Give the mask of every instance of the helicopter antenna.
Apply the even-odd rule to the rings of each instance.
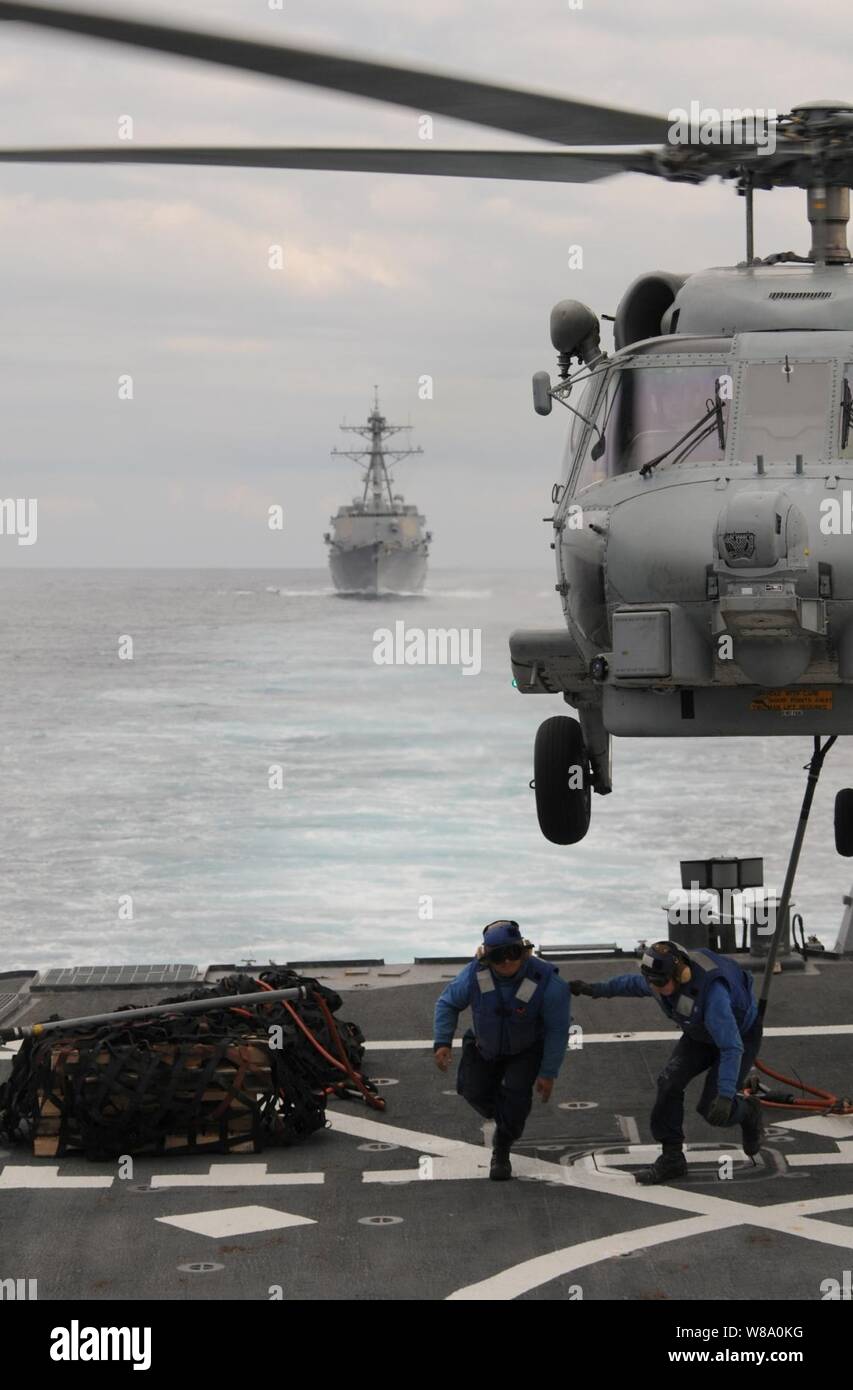
[[[361,435],[366,441],[366,446],[360,449],[348,450],[335,449],[331,450],[332,456],[348,457],[362,464],[365,470],[362,504],[372,504],[375,513],[381,511],[385,496],[390,509],[394,511],[394,499],[392,489],[393,479],[388,469],[388,460],[398,461],[423,451],[420,446],[394,450],[385,448],[384,441],[391,435],[410,430],[412,425],[391,425],[379,411],[378,386],[374,386],[374,399],[373,408],[365,425],[340,425],[341,430]]]

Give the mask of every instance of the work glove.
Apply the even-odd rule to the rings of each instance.
[[[709,1106],[706,1117],[709,1124],[716,1126],[727,1126],[730,1122],[733,1102],[731,1098],[717,1095]]]
[[[585,995],[594,998],[592,986],[581,980],[575,980],[570,982],[570,988],[573,996]]]

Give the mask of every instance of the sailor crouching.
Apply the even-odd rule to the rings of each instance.
[[[762,1029],[751,975],[728,958],[709,949],[685,951],[678,943],[663,940],[644,950],[640,962],[641,973],[621,975],[593,985],[577,980],[570,982],[571,993],[596,998],[626,996],[654,998],[666,1016],[682,1029],[682,1035],[657,1081],[657,1097],[651,1113],[651,1132],[663,1151],[652,1166],[636,1175],[637,1182],[646,1185],[661,1183],[686,1175],[688,1170],[683,1151],[684,1092],[689,1081],[704,1072],[708,1072],[696,1110],[711,1126],[741,1126],[744,1153],[752,1157],[759,1152],[762,1140],[761,1106],[759,1100],[735,1095],[752,1067],[761,1045]]]
[[[510,1148],[521,1136],[531,1107],[534,1087],[543,1103],[549,1100],[566,1051],[570,1022],[570,991],[554,966],[534,956],[532,943],[522,938],[517,922],[502,919],[487,926],[474,960],[444,989],[435,1006],[434,1041],[435,1063],[442,1072],[450,1067],[452,1043],[460,1012],[471,1006],[473,1027],[464,1034],[456,1089],[481,1116],[496,1122],[489,1176],[493,1181],[511,1178]]]

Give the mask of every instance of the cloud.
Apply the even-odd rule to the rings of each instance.
[[[209,488],[204,491],[203,506],[207,511],[233,514],[255,521],[259,519],[266,520],[269,508],[276,500],[267,489],[266,493],[243,483],[229,488]]]
[[[141,480],[185,487],[187,500],[214,489],[193,526],[141,532],[134,555],[143,564],[191,563],[214,549],[224,563],[251,564],[259,554],[247,518],[272,478],[287,477],[290,503],[307,520],[289,551],[295,564],[322,564],[328,493],[349,497],[353,480],[328,458],[339,418],[362,418],[370,385],[379,380],[390,411],[412,418],[428,456],[400,473],[404,490],[426,509],[443,563],[489,564],[500,554],[549,571],[551,558],[539,519],[560,465],[565,428],[533,416],[529,396],[530,372],[553,364],[547,321],[552,302],[571,295],[611,314],[626,286],[643,270],[732,263],[743,254],[743,204],[716,182],[697,189],[633,176],[581,187],[282,171],[20,167],[0,169],[0,215],[6,268],[1,384],[6,467],[29,495],[97,496],[103,510],[40,540],[42,560],[85,563],[116,553],[109,520],[122,505],[133,515],[145,501]],[[580,12],[557,0],[522,7],[512,0],[450,0],[403,7],[394,0],[341,0],[275,11],[257,0],[137,0],[151,18],[367,54],[660,113],[690,103],[787,107],[817,91],[847,90],[847,53],[835,0],[815,0],[805,27],[799,2],[778,0],[770,30],[763,9],[728,0],[706,10],[674,1],[587,0]],[[114,139],[120,114],[133,114],[137,140],[183,143],[418,144],[417,113],[194,63],[3,25],[0,120],[21,141],[102,143]],[[779,190],[756,201],[758,250],[805,249],[804,194]],[[433,144],[517,148],[531,142],[438,117]],[[116,380],[130,370],[137,386],[132,407],[117,403]],[[417,384],[424,373],[434,377],[435,399],[421,403]],[[583,271],[569,270],[568,251],[583,246]],[[268,267],[271,245],[283,247],[282,270]],[[96,489],[110,480],[110,506]]]

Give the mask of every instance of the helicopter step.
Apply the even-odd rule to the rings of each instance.
[[[523,629],[512,632],[509,641],[514,681],[519,692],[552,694],[576,690],[592,685],[587,663],[578,650],[566,629]]]

